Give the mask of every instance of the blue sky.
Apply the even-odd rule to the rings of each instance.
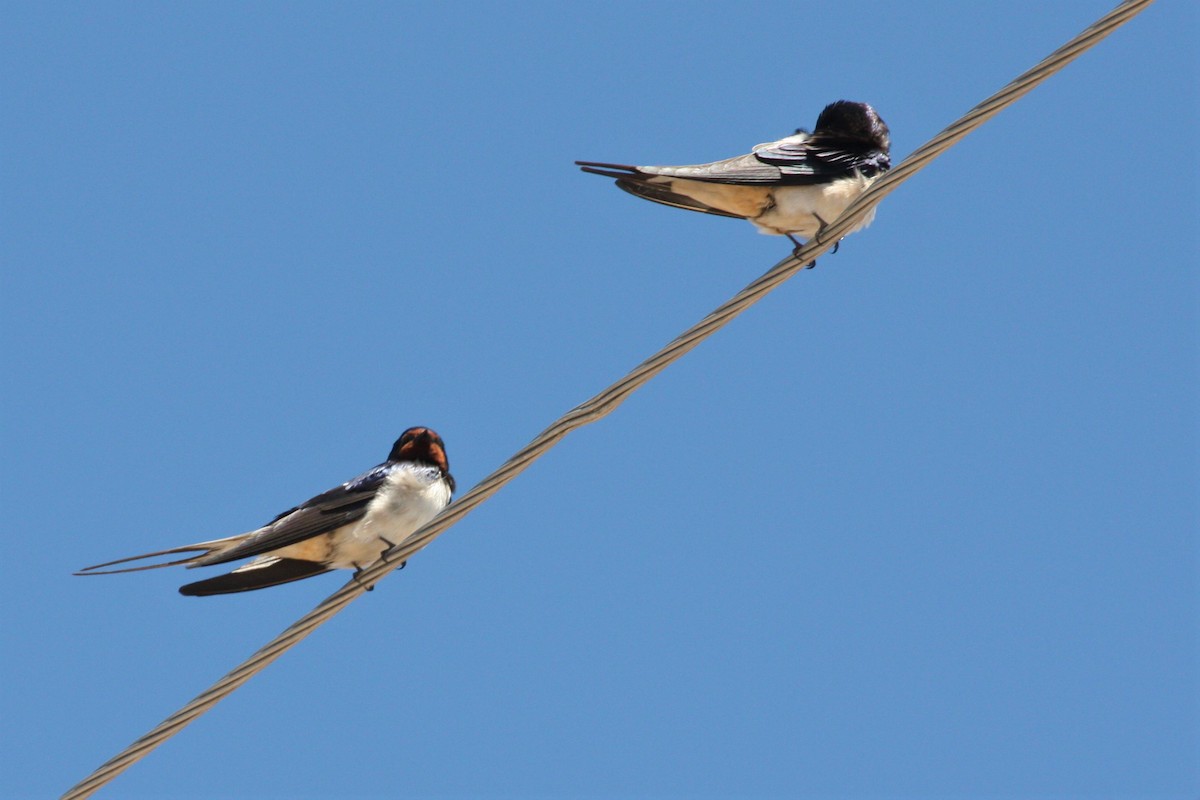
[[[100,794],[128,798],[508,797],[1191,798],[1200,793],[1200,288],[1195,146],[1200,128],[1195,4],[1159,3],[951,151],[883,202],[876,220],[637,393],[612,416],[576,434],[382,584]],[[187,701],[342,584],[342,574],[227,598],[180,598],[175,588],[198,574],[172,570],[83,580],[70,572],[101,560],[243,531],[380,461],[404,427],[427,424],[443,434],[460,488],[469,488],[562,413],[604,387],[787,254],[787,244],[744,223],[641,203],[570,162],[688,163],[729,156],[812,123],[823,105],[840,97],[872,102],[890,126],[897,160],[1104,13],[1109,1],[846,3],[6,4],[2,36],[3,478],[3,797],[59,794]]]

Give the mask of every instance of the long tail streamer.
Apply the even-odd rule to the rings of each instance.
[[[1009,106],[1149,6],[1152,0],[1127,0],[1057,50],[961,117],[874,183],[816,238],[775,266],[611,386],[563,415],[520,451],[416,533],[361,573],[202,693],[63,794],[63,800],[81,800],[93,794],[266,667],[403,562],[484,502],[570,433],[611,413],[632,393],[834,245],[856,222],[893,190],[978,127]]]

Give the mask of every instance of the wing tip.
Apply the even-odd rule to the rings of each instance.
[[[238,570],[181,586],[178,591],[181,595],[198,597],[237,593],[266,588],[307,578],[330,571],[331,568],[317,562],[285,558],[280,558],[275,562],[262,567]]]
[[[671,191],[666,184],[653,183],[647,180],[638,180],[618,179],[616,183],[617,187],[636,197],[660,204],[685,210],[736,219],[746,219],[743,216],[719,209],[688,196]]]

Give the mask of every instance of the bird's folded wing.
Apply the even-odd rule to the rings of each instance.
[[[299,580],[329,571],[328,567],[315,562],[296,559],[280,558],[251,563],[226,574],[183,585],[178,591],[185,596],[207,596],[256,590]]]
[[[197,559],[190,566],[202,566],[219,564],[262,554],[330,532],[360,519],[379,488],[389,475],[393,465],[383,464],[343,485],[317,496],[294,508],[282,513],[265,526],[246,536],[244,540],[232,547],[212,552]]]
[[[818,134],[802,142],[790,142],[785,140],[755,150],[754,157],[765,164],[772,165],[780,170],[782,183],[799,184],[825,182],[860,171],[869,176],[890,168],[890,160],[886,152],[878,149],[864,149],[861,142],[849,140],[840,140]]]

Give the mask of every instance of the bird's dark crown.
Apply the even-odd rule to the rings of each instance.
[[[813,134],[823,134],[872,143],[885,152],[890,149],[890,134],[887,126],[872,107],[865,103],[840,100],[826,106],[819,116]]]

